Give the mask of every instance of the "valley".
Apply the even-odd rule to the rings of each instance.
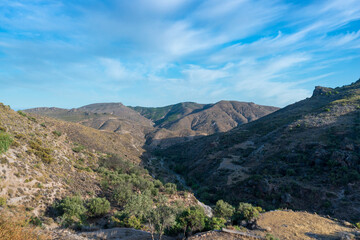
[[[150,239],[154,236],[165,239],[174,239],[186,237],[190,239],[312,239],[317,236],[322,239],[359,239],[360,233],[355,226],[360,220],[360,138],[360,81],[336,89],[316,87],[311,97],[281,109],[249,103],[232,101],[223,101],[213,104],[201,104],[186,102],[159,108],[127,107],[120,103],[100,103],[72,109],[50,108],[41,107],[16,112],[6,105],[1,105],[0,125],[1,135],[1,199],[4,219],[20,216],[33,219],[41,228],[35,231],[46,239],[94,239],[98,238],[111,239],[110,232],[116,232],[118,239]],[[199,223],[187,222],[191,216],[198,218]],[[170,218],[161,217],[160,208]],[[246,211],[251,212],[251,216],[244,215]]]

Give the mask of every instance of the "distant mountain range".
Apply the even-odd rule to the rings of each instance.
[[[25,112],[37,114],[73,122],[77,122],[96,129],[122,133],[130,133],[136,136],[146,138],[148,146],[156,146],[165,147],[180,142],[191,139],[196,136],[201,136],[215,133],[228,131],[237,126],[257,119],[275,111],[279,109],[275,107],[263,106],[250,103],[231,101],[221,101],[214,104],[201,104],[188,102],[156,108],[136,107],[127,107],[120,103],[97,103],[73,109],[49,108],[36,108],[24,110]]]

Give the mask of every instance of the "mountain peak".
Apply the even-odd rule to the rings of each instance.
[[[320,86],[316,86],[313,92],[312,98],[313,97],[321,95],[325,95],[327,93],[332,91],[334,89],[332,88],[324,87]]]

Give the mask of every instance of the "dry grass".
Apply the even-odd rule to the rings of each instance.
[[[42,240],[49,239],[51,238],[47,236],[39,233],[36,228],[29,225],[28,222],[29,221],[24,218],[20,217],[14,219],[9,217],[4,214],[0,214],[0,239],[3,240]]]
[[[318,215],[304,212],[284,211],[274,211],[262,214],[261,218],[258,221],[258,223],[261,228],[270,228],[273,235],[281,239],[298,240],[324,239],[340,239],[341,235],[345,233],[350,234],[354,234],[356,229],[343,226],[339,223],[327,218],[322,217]]]

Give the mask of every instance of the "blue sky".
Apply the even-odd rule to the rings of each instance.
[[[96,102],[121,102],[127,105],[160,106],[186,101],[209,103],[224,100],[250,101],[265,105],[284,106],[310,96],[315,85],[335,87],[351,83],[360,78],[360,0],[293,1],[267,0],[209,0],[205,1],[187,0],[61,0],[0,0],[0,101],[16,109],[44,106],[53,106],[70,108]]]

